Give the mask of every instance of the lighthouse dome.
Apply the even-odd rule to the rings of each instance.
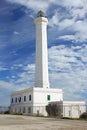
[[[40,10],[37,15],[37,17],[46,17],[44,12]]]

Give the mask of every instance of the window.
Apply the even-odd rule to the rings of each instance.
[[[39,110],[37,110],[37,114],[39,117]]]
[[[21,97],[19,97],[19,102],[21,102]]]
[[[21,113],[21,108],[19,108],[19,112],[17,113]]]
[[[71,111],[69,109],[69,116],[71,116]]]
[[[31,113],[31,107],[28,107],[28,113]]]
[[[24,101],[26,101],[26,96],[24,96]]]
[[[15,113],[17,113],[17,108],[15,108]]]
[[[81,115],[81,110],[79,110],[79,115]]]
[[[29,95],[29,101],[31,101],[31,95]]]
[[[17,96],[15,99],[15,102],[17,102]]]
[[[23,113],[26,113],[26,108],[24,106],[23,111]]]
[[[13,103],[13,99],[12,97],[11,103]]]
[[[47,100],[50,101],[50,95],[47,95]]]

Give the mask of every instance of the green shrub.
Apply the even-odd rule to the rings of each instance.
[[[3,113],[5,114],[10,114],[10,111],[8,110]]]
[[[80,118],[87,119],[87,112],[85,112],[81,114],[80,117]]]
[[[48,114],[48,116],[61,116],[61,107],[55,104],[49,104],[46,106],[46,110]]]

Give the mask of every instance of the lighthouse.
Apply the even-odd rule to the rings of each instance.
[[[47,43],[47,28],[48,20],[45,15],[43,11],[39,11],[36,18],[35,18],[34,22],[36,26],[36,56],[35,73],[35,79],[34,83],[35,83],[34,87],[31,87],[27,89],[21,90],[16,92],[11,95],[11,100],[10,111],[13,113],[20,113],[32,115],[42,115],[47,116],[46,107],[50,101],[51,102],[63,101],[63,96],[62,89],[52,88],[49,87],[48,67],[48,60]]]
[[[59,114],[60,114],[64,117],[71,117],[78,118],[80,115],[81,114],[86,111],[85,102],[71,101],[64,101],[63,98],[63,93],[62,89],[54,88],[50,88],[49,86],[48,69],[48,61],[47,44],[47,28],[48,20],[45,15],[44,12],[40,11],[39,11],[37,15],[37,16],[34,21],[36,26],[36,63],[35,68],[36,66],[35,73],[35,86],[33,87],[15,92],[11,95],[11,99],[10,112],[13,113],[19,113],[31,115],[41,115],[48,116],[48,114],[46,110],[46,106],[49,104],[50,106],[54,104],[55,105],[57,105],[59,109],[58,108]],[[60,107],[61,105],[61,109]]]
[[[34,22],[35,22],[36,28],[36,64],[35,68],[36,66],[35,71],[35,87],[44,88],[49,88],[49,84],[48,71],[48,59],[47,44],[47,28],[48,20],[45,15],[44,12],[40,11],[39,11],[36,18]]]

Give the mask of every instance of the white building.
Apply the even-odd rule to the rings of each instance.
[[[42,115],[47,116],[46,108],[45,107],[51,102],[55,102],[62,101],[63,103],[63,94],[62,89],[58,89],[50,88],[49,82],[48,71],[48,61],[47,44],[47,26],[48,20],[45,16],[45,14],[41,11],[39,11],[36,20],[35,18],[36,32],[36,58],[35,75],[35,87],[19,91],[12,94],[11,99],[12,97],[10,109],[12,113],[22,113],[34,115],[38,114]]]
[[[59,101],[55,102],[51,102],[48,104],[55,105],[56,104],[59,110],[59,115],[64,117],[75,118],[79,118],[82,113],[86,112],[86,106],[84,101]]]
[[[53,89],[41,88],[37,88],[33,87],[35,88],[31,88],[16,92],[17,93],[12,94],[11,108],[11,112],[14,113],[22,113],[34,115],[36,114],[43,115],[47,116],[47,115],[46,111],[45,106],[48,105],[48,104],[51,100],[52,102],[55,101],[62,101],[63,99],[62,94],[62,90],[60,89]]]

